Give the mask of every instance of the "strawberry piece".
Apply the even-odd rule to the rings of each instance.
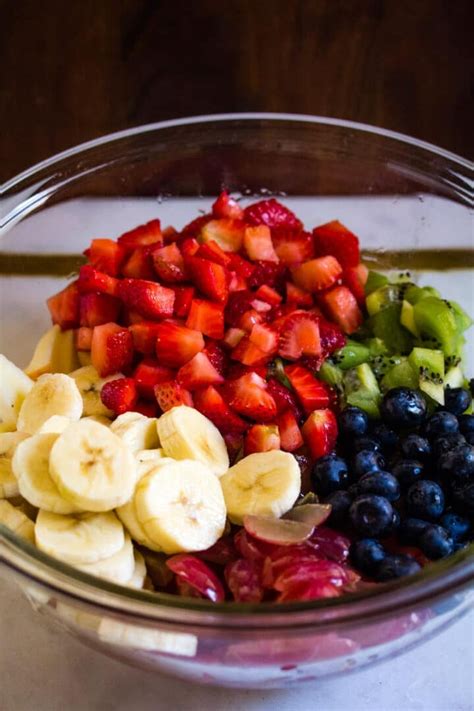
[[[248,279],[254,271],[255,267],[252,263],[240,256],[239,254],[232,253],[228,255],[228,267],[229,271],[234,272],[238,275],[244,279]]]
[[[320,296],[320,302],[325,309],[329,317],[338,324],[344,333],[351,334],[355,332],[361,325],[363,321],[363,316],[355,297],[349,289],[345,286],[338,286],[326,292]]]
[[[275,401],[271,395],[267,391],[267,385],[264,379],[252,371],[229,383],[230,389],[230,396],[229,405],[239,413],[245,416],[260,422],[270,421],[274,419],[277,410]]]
[[[239,204],[237,200],[230,195],[226,190],[222,190],[220,194],[212,206],[212,212],[215,218],[227,218],[239,220],[243,219],[244,211],[243,209]]]
[[[97,270],[114,277],[118,276],[122,264],[126,256],[126,249],[113,240],[109,239],[93,239],[90,246],[84,253],[87,257],[90,264]]]
[[[136,248],[153,244],[163,243],[160,221],[155,219],[148,222],[122,234],[117,240],[118,244],[131,251]]]
[[[286,411],[277,416],[276,423],[277,423],[280,436],[281,449],[288,452],[293,452],[300,448],[303,444],[303,438],[296,419],[291,410],[287,409]]]
[[[103,384],[100,395],[102,403],[117,415],[122,414],[135,408],[138,399],[138,395],[135,381],[131,378],[116,378]]]
[[[172,380],[174,375],[174,371],[159,364],[156,359],[149,357],[142,360],[135,369],[132,376],[135,381],[139,394],[143,397],[149,399],[155,399],[154,389],[157,384]]]
[[[79,297],[78,282],[73,282],[61,291],[47,299],[47,306],[50,312],[53,324],[58,324],[62,330],[79,327],[79,306],[80,302]]]
[[[270,261],[257,261],[253,263],[255,267],[252,273],[248,279],[248,286],[255,289],[263,285],[266,285],[276,289],[281,290],[284,285],[287,274],[287,267],[283,264]]]
[[[186,327],[200,331],[204,335],[210,338],[219,339],[223,338],[224,332],[224,306],[213,302],[201,299],[193,299],[191,305],[189,313],[186,322]]]
[[[342,268],[339,262],[333,256],[329,255],[311,260],[299,266],[292,268],[291,272],[296,285],[303,289],[313,293],[326,289],[333,285],[339,280],[342,275]]]
[[[289,230],[280,228],[272,230],[271,234],[275,251],[280,261],[287,265],[293,265],[301,263],[311,259],[314,255],[313,239],[310,233],[302,231]]]
[[[265,364],[270,359],[271,354],[264,351],[250,341],[249,337],[246,336],[240,340],[239,344],[234,348],[231,354],[231,358],[247,366],[256,366]]]
[[[227,585],[235,601],[239,602],[258,603],[263,599],[264,593],[261,576],[261,571],[260,567],[250,560],[242,559],[230,562],[225,568],[224,575]]]
[[[242,454],[243,450],[243,435],[238,432],[226,432],[221,428],[221,432],[223,436],[227,449],[231,466],[235,463],[236,459]],[[248,426],[244,423],[244,429]]]
[[[206,346],[203,352],[205,353],[209,360],[217,371],[223,376],[227,363],[227,356],[222,348],[219,343],[213,341],[209,341]]]
[[[249,340],[262,351],[270,355],[274,355],[277,351],[278,347],[278,337],[275,331],[266,325],[260,324],[255,324],[252,329],[249,335]]]
[[[178,554],[167,559],[166,564],[171,571],[182,581],[198,592],[200,596],[214,602],[222,602],[225,598],[225,593],[223,587],[216,574],[201,560],[194,555],[184,554]]]
[[[132,310],[125,310],[123,317],[123,325],[128,325],[128,326],[144,322],[146,319],[142,316],[136,312]]]
[[[230,348],[235,348],[245,335],[245,330],[231,327],[225,333],[223,340],[223,344]]]
[[[194,393],[194,406],[205,416],[213,422],[222,433],[241,433],[245,431],[248,425],[234,412],[230,408],[226,403],[221,394],[212,385],[205,388],[198,390]]]
[[[167,226],[166,228],[162,229],[162,235],[164,244],[169,244],[176,241],[179,237],[179,232],[175,228],[171,226]]]
[[[247,282],[245,279],[234,272],[230,272],[230,278],[228,287],[230,292],[242,291],[247,289]]]
[[[341,265],[344,268],[357,266],[360,261],[360,255],[359,242],[358,238],[343,225],[339,221],[335,220],[320,226],[313,230],[313,237],[315,254],[319,256],[330,255],[334,256]]]
[[[313,458],[317,459],[331,452],[334,448],[336,443],[338,431],[336,418],[333,412],[328,409],[320,409],[311,413],[302,428],[302,432],[305,442],[308,447]]]
[[[226,323],[233,327],[239,328],[242,315],[250,309],[251,309],[251,303],[254,298],[254,294],[248,290],[244,290],[229,294],[229,298],[225,310],[225,319]]]
[[[225,380],[222,376],[212,364],[207,356],[204,352],[199,352],[193,358],[180,368],[177,374],[177,381],[186,389],[192,391],[205,386],[220,384]]]
[[[117,321],[121,307],[121,302],[117,298],[106,294],[92,293],[87,293],[80,296],[79,304],[80,316],[80,326],[94,327],[105,323]]]
[[[165,412],[177,406],[185,405],[190,407],[194,407],[192,394],[174,380],[169,381],[157,384],[154,389],[156,399],[159,406],[162,411]]]
[[[277,407],[278,416],[287,410],[290,410],[298,421],[302,420],[303,415],[299,405],[296,400],[292,392],[275,378],[270,378],[267,383],[267,389],[274,399]]]
[[[267,285],[261,285],[258,289],[255,295],[258,299],[263,301],[273,306],[280,304],[282,301],[282,296],[274,289]]]
[[[156,402],[147,401],[143,400],[139,400],[132,408],[134,412],[138,412],[146,417],[154,418],[159,415],[158,408]]]
[[[271,228],[278,228],[282,227],[292,230],[302,230],[302,223],[293,212],[273,198],[261,201],[248,206],[244,209],[244,219],[249,223],[253,225],[266,225]]]
[[[119,280],[95,269],[95,268],[89,265],[82,265],[79,270],[79,275],[77,285],[81,293],[85,293],[96,292],[108,294],[113,296],[117,296],[120,282]]]
[[[338,326],[327,321],[321,316],[319,316],[320,340],[321,338],[322,356],[325,359],[334,352],[343,347],[346,343],[346,339]],[[315,368],[319,369],[320,365]]]
[[[201,241],[204,243],[211,241],[215,241],[224,252],[237,252],[241,249],[244,237],[245,224],[239,219],[227,219],[214,219],[206,223],[201,230]]]
[[[297,360],[303,356],[319,356],[321,353],[321,347],[319,325],[318,317],[314,314],[302,310],[298,310],[286,317],[280,328],[280,334],[278,350],[279,354],[284,358],[290,360]]]
[[[215,241],[211,240],[206,243],[201,245],[196,253],[196,256],[205,259],[212,261],[227,268],[231,260],[229,255],[224,252],[218,244]]]
[[[174,315],[179,318],[186,318],[190,310],[192,301],[194,297],[195,291],[194,287],[172,287],[175,294],[174,311]]]
[[[250,309],[244,313],[241,317],[239,321],[239,326],[247,332],[251,332],[252,329],[255,324],[263,323],[265,317],[254,309]]]
[[[175,295],[173,290],[162,286],[152,281],[137,279],[122,279],[119,284],[119,295],[125,304],[131,309],[148,319],[158,319],[170,317],[173,313]]]
[[[179,242],[179,247],[183,256],[183,257],[192,256],[196,254],[199,249],[199,244],[197,240],[193,237],[189,237]]]
[[[132,335],[134,349],[139,352],[145,354],[154,354],[155,350],[159,324],[155,322],[140,321],[142,322],[130,324],[129,329]]]
[[[122,327],[115,323],[108,323],[94,327],[91,345],[91,357],[92,363],[101,377],[105,377],[118,372],[126,370],[130,367],[133,357],[133,340],[132,335],[128,329]]]
[[[297,395],[299,400],[307,415],[316,409],[327,408],[330,402],[330,394],[328,388],[323,382],[318,380],[305,368],[298,364],[296,364],[285,367],[285,373],[289,380]]]
[[[259,313],[264,314],[272,310],[272,306],[268,302],[262,301],[258,299],[254,299],[251,303],[252,308],[256,310]]]
[[[221,302],[226,302],[228,295],[228,273],[224,267],[208,260],[193,256],[186,259],[186,263],[191,275],[191,279],[196,287],[205,295],[211,299]]]
[[[223,536],[214,544],[207,549],[198,552],[197,554],[199,558],[207,562],[222,566],[238,558],[237,552],[234,546],[232,536]]]
[[[210,214],[206,214],[197,217],[189,223],[182,229],[180,234],[182,238],[196,238],[200,236],[202,228],[214,217]]]
[[[280,437],[278,425],[270,425],[258,424],[250,427],[246,434],[244,444],[244,453],[246,456],[253,453],[262,452],[266,452],[272,450],[280,450]]]
[[[185,281],[187,277],[183,257],[175,242],[168,245],[154,249],[151,254],[154,270],[161,280],[167,283],[177,283]]]
[[[156,350],[156,355],[160,364],[171,367],[179,367],[185,364],[199,352],[203,350],[205,344],[202,334],[198,331],[190,329],[184,326],[166,321],[158,325],[157,331]]]
[[[279,259],[274,249],[271,237],[270,229],[264,225],[252,227],[246,227],[244,235],[244,248],[250,260],[254,261],[259,260],[279,263]]]
[[[83,351],[90,351],[92,342],[93,328],[83,326],[83,327],[78,328],[75,334],[75,344],[76,350]]]
[[[149,247],[140,247],[133,250],[122,268],[122,276],[129,278],[151,280],[155,279],[156,275],[152,265]]]
[[[363,264],[361,263],[355,267],[349,267],[344,270],[343,275],[343,283],[348,287],[355,297],[359,306],[364,309],[365,305],[365,286],[368,276],[368,268]]]
[[[297,307],[301,306],[302,307],[311,308],[313,305],[313,299],[310,293],[304,290],[297,286],[292,282],[286,282],[286,300],[288,304],[292,304]]]

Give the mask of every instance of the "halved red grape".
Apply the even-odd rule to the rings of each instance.
[[[330,504],[302,504],[293,508],[284,515],[284,518],[294,521],[302,522],[314,526],[312,527],[318,526],[325,522],[329,516],[332,508]]]
[[[235,600],[239,602],[261,602],[264,592],[262,585],[261,573],[257,564],[252,561],[245,559],[240,559],[230,563],[226,566],[224,575],[228,586]]]
[[[194,555],[182,554],[178,554],[169,558],[166,563],[169,568],[181,581],[186,583],[192,588],[196,590],[204,597],[214,602],[222,602],[225,598],[224,588],[215,573],[202,561]]]
[[[300,543],[308,539],[313,532],[314,526],[310,524],[296,521],[253,515],[246,515],[244,518],[244,527],[247,532],[259,540],[267,543],[279,545],[291,545]]]

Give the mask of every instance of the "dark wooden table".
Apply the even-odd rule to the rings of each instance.
[[[365,122],[408,133],[470,157],[474,154],[473,122],[473,0],[72,0],[0,0],[0,181],[55,152],[110,131],[167,118],[204,113],[239,111],[281,111],[318,114]]]

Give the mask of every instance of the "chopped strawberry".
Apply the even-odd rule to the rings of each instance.
[[[320,340],[321,338],[322,356],[325,359],[334,352],[343,347],[346,343],[346,339],[339,327],[334,324],[329,322],[321,316],[319,316]],[[319,364],[316,369],[319,369]]]
[[[264,225],[260,225],[253,227],[246,227],[244,235],[244,244],[245,250],[250,260],[254,261],[258,260],[260,261],[279,262],[279,259],[274,249],[271,237],[270,229]]]
[[[108,323],[94,327],[91,345],[91,355],[92,363],[101,377],[105,377],[118,372],[127,370],[131,365],[133,357],[133,340],[132,335],[128,329],[122,327],[115,323]]]
[[[313,299],[310,293],[304,290],[297,286],[292,282],[286,282],[286,300],[288,304],[292,304],[297,307],[302,307],[311,308],[313,305]]]
[[[134,412],[138,412],[146,417],[154,418],[158,416],[158,407],[156,401],[153,402],[144,400],[139,400],[132,408]]]
[[[320,296],[320,301],[330,318],[337,323],[346,334],[352,334],[360,327],[363,321],[363,316],[355,297],[349,289],[345,286],[338,286],[326,292]]]
[[[255,324],[250,332],[249,337],[250,342],[252,343],[265,353],[273,355],[277,352],[278,346],[278,338],[277,334],[273,329],[266,325],[260,324]]]
[[[228,287],[230,293],[233,292],[245,290],[247,289],[247,283],[246,279],[234,272],[230,272],[230,277]]]
[[[155,322],[140,321],[142,322],[131,324],[129,327],[133,340],[134,349],[140,353],[147,354],[154,354],[155,350],[158,333],[159,324]]]
[[[203,352],[205,353],[209,360],[212,364],[219,374],[223,375],[227,364],[227,356],[224,351],[220,344],[215,341],[208,341],[205,348]]]
[[[242,208],[239,204],[236,199],[231,196],[226,190],[222,190],[220,194],[212,206],[212,211],[215,218],[227,218],[240,220],[243,218],[244,212]]]
[[[359,306],[364,309],[365,305],[365,286],[368,275],[368,269],[361,263],[355,267],[349,267],[344,270],[343,275],[343,283],[348,287],[355,297]]]
[[[204,299],[193,299],[187,319],[186,324],[187,327],[199,331],[204,335],[216,339],[221,339],[224,334],[224,306]]]
[[[154,389],[157,402],[161,410],[165,412],[175,407],[182,405],[193,407],[193,399],[191,393],[184,388],[174,380],[169,381],[157,384]]]
[[[244,279],[248,279],[252,274],[255,268],[253,264],[239,255],[240,254],[232,253],[228,255],[229,260],[228,263],[228,267],[229,271],[234,272],[238,275]]]
[[[185,286],[181,287],[172,287],[175,294],[174,311],[174,315],[179,318],[186,318],[189,313],[195,292],[194,287],[189,287]]]
[[[276,421],[279,431],[280,437],[281,449],[288,452],[293,452],[299,449],[303,444],[303,438],[296,419],[291,410],[288,409],[277,416]]]
[[[189,238],[187,237],[195,238],[199,237],[202,229],[213,217],[211,214],[205,214],[199,216],[186,225],[180,232],[181,238]]]
[[[302,431],[303,436],[313,458],[317,459],[331,452],[334,448],[336,443],[338,431],[336,418],[333,412],[328,409],[320,409],[311,413],[303,426]]]
[[[166,246],[155,249],[151,254],[154,270],[161,280],[167,283],[177,283],[185,281],[187,278],[183,257],[175,242]]]
[[[262,323],[264,320],[264,316],[260,313],[254,309],[250,309],[244,313],[241,317],[239,321],[239,326],[246,331],[250,332],[255,324]]]
[[[230,348],[235,348],[245,335],[245,331],[241,329],[230,327],[225,333],[223,340],[223,344]]]
[[[224,252],[237,252],[241,249],[244,237],[245,224],[239,219],[226,219],[214,219],[206,223],[201,230],[201,241],[204,243],[211,241],[215,241]]]
[[[301,263],[314,258],[314,252],[312,235],[309,232],[281,229],[273,229],[271,233],[275,251],[280,261],[289,266]]]
[[[285,373],[295,391],[302,406],[307,414],[311,413],[314,410],[328,407],[330,400],[330,395],[326,385],[321,381],[317,380],[307,369],[297,364],[285,367]]]
[[[306,311],[302,310],[297,310],[285,318],[283,323],[280,328],[279,346],[278,351],[281,357],[290,360],[297,360],[303,356],[319,356],[321,353],[321,347],[319,325],[319,320],[317,316]]]
[[[287,410],[290,410],[299,422],[303,416],[299,405],[296,400],[294,394],[286,387],[284,385],[274,378],[270,378],[267,383],[267,389],[274,399],[277,407],[277,413],[279,415]]]
[[[259,376],[255,372],[251,372],[229,383],[230,389],[230,396],[229,405],[239,413],[258,422],[267,422],[273,420],[277,410],[275,401],[271,395],[267,392],[267,385],[264,379]]]
[[[186,259],[186,264],[191,275],[191,279],[197,288],[205,295],[211,299],[221,302],[226,302],[228,295],[228,273],[224,267],[208,260],[193,256]]]
[[[166,318],[172,316],[175,296],[174,291],[151,281],[138,279],[122,279],[119,284],[119,295],[126,305],[131,309],[136,311],[147,319],[157,319]]]
[[[75,334],[75,346],[78,351],[90,351],[92,342],[93,328],[83,326],[78,328]]]
[[[247,336],[242,338],[238,344],[233,350],[231,354],[231,358],[247,366],[253,366],[262,365],[268,362],[271,356],[271,355],[261,349],[249,340],[251,339]]]
[[[125,277],[139,279],[152,280],[156,278],[156,274],[153,268],[150,253],[150,247],[138,247],[133,250],[122,268],[122,275]]]
[[[254,262],[255,267],[248,280],[248,284],[250,288],[257,288],[263,285],[266,285],[276,289],[281,290],[285,283],[285,279],[287,275],[287,269],[284,264],[270,261],[259,261]]]
[[[201,258],[210,260],[227,268],[231,260],[229,254],[226,254],[216,242],[212,240],[201,245],[196,253],[196,256]]]
[[[242,433],[236,432],[226,432],[221,428],[221,432],[223,436],[227,449],[231,466],[234,464],[237,458],[243,450],[243,441],[244,441]],[[244,428],[248,425],[242,421]]]
[[[118,295],[120,281],[117,279],[97,270],[93,267],[89,265],[84,265],[80,267],[77,285],[81,293],[85,293],[96,292],[108,294],[114,296]]]
[[[344,268],[357,266],[360,261],[360,255],[359,242],[358,238],[343,225],[339,221],[335,220],[315,228],[312,233],[314,242],[315,254],[319,256],[330,255],[334,256],[342,266]]]
[[[123,325],[129,325],[127,326],[133,325],[147,321],[142,315],[133,310],[125,309],[123,312]]]
[[[101,324],[117,321],[121,307],[121,302],[117,298],[106,294],[92,293],[87,293],[80,296],[79,304],[80,312],[80,326],[94,327]]]
[[[62,330],[79,327],[79,311],[80,297],[77,282],[73,282],[62,290],[56,294],[47,299],[47,306],[50,312],[53,324],[58,324]]]
[[[272,288],[267,285],[261,285],[258,289],[255,295],[258,299],[267,303],[273,306],[280,304],[282,301],[282,297],[276,290]]]
[[[176,241],[179,237],[179,233],[175,228],[171,226],[167,226],[166,228],[162,229],[162,235],[164,244],[169,244]]]
[[[280,449],[280,437],[279,430],[277,425],[272,425],[259,424],[251,426],[246,434],[244,444],[244,453],[246,456],[253,453],[270,451]]]
[[[329,255],[311,260],[291,269],[293,278],[297,286],[312,293],[319,292],[332,286],[339,280],[342,275],[342,268],[339,262],[333,256]]]
[[[183,256],[183,257],[192,256],[196,254],[199,249],[199,244],[197,240],[193,237],[189,237],[179,242],[179,247]]]
[[[207,356],[204,352],[199,352],[193,358],[180,368],[177,374],[177,381],[186,389],[192,391],[205,386],[220,384],[225,380],[212,364]]]
[[[222,396],[213,385],[199,390],[194,393],[194,405],[199,411],[214,423],[222,433],[241,433],[245,431],[248,425],[227,405]]]
[[[302,223],[293,212],[273,198],[251,204],[246,207],[244,213],[244,219],[251,224],[256,225],[266,225],[271,228],[284,228],[298,230],[302,230]]]
[[[204,338],[200,332],[168,321],[164,321],[158,325],[157,331],[156,350],[156,355],[160,364],[167,366],[176,368],[183,365],[204,348]]]
[[[225,319],[226,323],[233,327],[240,328],[240,322],[243,314],[251,308],[251,303],[254,299],[254,295],[251,291],[247,290],[245,291],[240,291],[229,294],[229,298],[226,306],[225,315]]]
[[[117,240],[118,244],[130,250],[143,246],[160,243],[163,243],[160,221],[155,219],[148,222],[122,234]]]
[[[138,399],[138,394],[135,382],[132,378],[122,377],[106,382],[102,387],[100,395],[103,404],[117,415],[119,415],[134,409]]]
[[[120,272],[121,266],[126,256],[126,249],[113,240],[109,239],[93,239],[90,246],[85,253],[89,262],[95,269],[111,276],[116,277]]]
[[[166,367],[160,365],[155,358],[148,357],[142,360],[135,369],[133,375],[139,394],[144,398],[151,399],[155,398],[154,391],[155,385],[172,380],[174,375],[174,371]]]
[[[262,314],[264,314],[272,310],[272,306],[268,302],[262,301],[256,298],[251,302],[251,304],[252,308],[258,312]]]

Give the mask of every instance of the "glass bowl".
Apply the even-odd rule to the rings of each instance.
[[[93,237],[113,237],[154,216],[179,228],[209,206],[213,196],[224,186],[248,199],[279,194],[311,226],[337,217],[361,237],[366,263],[384,269],[409,269],[473,313],[472,246],[473,165],[468,161],[435,147],[407,137],[360,124],[315,117],[268,114],[239,114],[202,117],[164,122],[114,134],[74,148],[34,167],[0,187],[0,350],[20,365],[26,364],[36,340],[49,324],[45,298],[59,289],[80,262],[80,255]],[[217,604],[120,587],[86,575],[40,552],[0,525],[0,557],[4,573],[13,579],[38,612],[95,648],[132,664],[204,683],[249,688],[278,687],[345,673],[402,652],[437,632],[467,612],[473,601],[472,583],[474,567],[472,546],[410,578],[338,599],[276,605]]]

